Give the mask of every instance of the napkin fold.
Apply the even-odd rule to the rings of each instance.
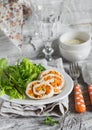
[[[4,116],[9,116],[7,115],[13,114],[13,115],[15,114],[23,116],[47,116],[45,115],[54,116],[58,116],[58,117],[64,114],[68,109],[68,97],[67,97],[62,100],[58,102],[50,103],[52,104],[42,105],[37,106],[33,105],[23,105],[11,102],[5,101],[2,102],[1,111],[0,109],[0,114]]]
[[[60,116],[65,114],[68,110],[68,96],[63,99],[57,102],[54,102],[49,104],[39,105],[40,106],[32,105],[28,105],[18,104],[16,103],[3,100],[1,101],[0,106],[0,114],[4,116],[16,115],[27,116],[44,116],[48,115],[51,116],[55,116],[60,117]],[[63,66],[62,59],[60,58],[56,60],[55,60],[52,62],[47,63],[47,62],[45,59],[41,60],[34,60],[35,63],[41,63],[46,66],[47,65],[55,67],[59,69],[63,69],[64,71]]]

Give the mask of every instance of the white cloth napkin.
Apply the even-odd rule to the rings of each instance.
[[[67,112],[68,108],[68,97],[64,98],[63,100],[56,102],[50,103],[50,104],[35,106],[37,105],[23,105],[15,103],[2,100],[0,100],[1,101],[0,106],[1,106],[0,109],[0,114],[4,116],[7,116],[13,114],[11,115],[15,115],[16,113],[16,115],[27,116],[44,116],[48,115],[52,116],[56,116],[58,117],[62,115],[66,112]],[[56,60],[55,60],[52,62],[48,64],[48,65],[56,67],[59,69],[63,69],[62,59],[60,58]],[[45,60],[36,60],[33,62],[39,63],[43,63],[45,66],[47,63],[48,62],[44,59]]]
[[[84,82],[88,84],[89,85],[91,85],[92,83],[92,64],[90,60],[89,62],[87,62],[83,65],[82,66],[82,74]]]

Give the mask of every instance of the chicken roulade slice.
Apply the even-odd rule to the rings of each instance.
[[[62,77],[61,73],[56,70],[49,69],[44,71],[43,71],[40,76],[40,78],[42,78],[47,75],[50,74],[52,74]]]
[[[42,78],[42,81],[46,82],[52,85],[50,86],[53,86],[54,90],[54,94],[59,94],[63,89],[65,85],[65,81],[63,76],[62,75],[60,76],[53,74],[49,74],[45,76]]]
[[[35,85],[33,84],[35,83],[30,82],[32,83],[29,83],[26,89],[26,93],[29,98],[34,99],[44,99],[52,97],[54,94],[54,89],[53,88],[49,83],[45,82],[40,82],[39,84]]]

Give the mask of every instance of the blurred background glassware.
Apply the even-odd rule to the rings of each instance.
[[[39,32],[39,36],[41,39],[45,47],[44,46],[43,53],[45,54],[45,58],[49,61],[53,60],[52,59],[52,54],[54,51],[53,47],[52,49],[52,44],[53,40],[54,40],[59,37],[60,33],[58,33],[57,26],[58,22],[62,23],[60,22],[62,22],[61,18],[62,14],[62,11],[63,7],[62,9],[63,3],[65,1],[61,0],[38,0],[34,1],[36,0],[32,0],[30,1],[31,5],[30,7],[32,10],[34,16],[35,13],[37,17],[36,21],[37,22],[33,24],[37,24],[40,28],[36,28],[38,29],[37,32]],[[30,25],[31,27],[31,24]]]
[[[23,14],[24,18],[23,16],[24,21],[22,35],[23,35],[24,43],[28,43],[32,45],[35,51],[35,47],[33,43],[31,42],[38,37],[38,28],[39,28],[37,20],[37,16],[34,12],[33,9],[32,11],[30,7],[23,6]]]

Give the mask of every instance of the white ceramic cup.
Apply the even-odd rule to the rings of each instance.
[[[70,61],[74,62],[75,61],[83,60],[87,58],[90,52],[91,48],[91,38],[89,33],[81,31],[72,31],[70,32],[65,33],[60,37],[59,42],[59,47],[61,55],[67,60]],[[73,41],[75,42],[73,45]],[[72,44],[70,43],[72,41]],[[67,41],[71,41],[69,42]],[[78,41],[79,40],[81,41]]]

